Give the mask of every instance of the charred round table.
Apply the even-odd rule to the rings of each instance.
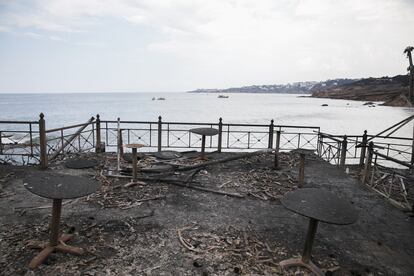
[[[343,225],[353,224],[357,219],[357,214],[352,205],[345,200],[338,197],[334,194],[325,190],[313,188],[303,188],[287,193],[281,200],[282,205],[286,208],[301,215],[309,218],[309,225],[303,253],[301,258],[294,258],[282,261],[279,263],[281,267],[298,266],[302,266],[307,268],[317,275],[325,275],[311,260],[311,253],[314,239],[319,221],[330,224]]]
[[[93,179],[83,177],[58,174],[54,173],[39,172],[24,179],[24,185],[27,190],[36,195],[53,200],[52,213],[52,217],[50,227],[50,237],[49,242],[36,242],[31,244],[31,248],[38,248],[43,249],[37,256],[33,258],[29,265],[29,268],[33,269],[42,264],[47,257],[54,251],[58,251],[68,253],[80,255],[84,252],[82,248],[69,246],[64,243],[73,238],[73,235],[65,234],[59,238],[59,228],[62,204],[62,199],[71,199],[86,196],[94,192],[100,188],[101,184]]]
[[[140,144],[126,144],[125,147],[127,148],[131,148],[132,150],[132,154],[133,172],[133,181],[136,181],[137,179],[137,174],[138,170],[137,165],[137,149],[140,148],[144,147],[146,145]]]
[[[188,130],[192,133],[197,134],[202,136],[202,141],[201,150],[200,159],[205,159],[205,148],[206,136],[214,136],[218,134],[218,130],[213,128],[196,128]]]

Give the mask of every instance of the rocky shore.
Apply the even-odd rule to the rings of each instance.
[[[363,79],[350,83],[326,89],[320,88],[313,89],[312,97],[338,99],[354,100],[363,101],[380,101],[384,102],[383,105],[390,106],[410,107],[412,106],[407,97],[408,95],[408,76],[400,75],[393,77],[371,78]]]

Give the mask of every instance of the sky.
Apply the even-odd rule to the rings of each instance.
[[[163,1],[147,0],[138,1],[126,0],[44,0],[20,1],[0,0],[0,93],[118,92],[152,92],[187,91],[199,88],[221,88],[268,84],[279,84],[301,81],[316,81],[337,78],[352,78],[388,76],[406,73],[408,62],[403,53],[405,47],[414,44],[414,0],[199,0],[167,0]]]

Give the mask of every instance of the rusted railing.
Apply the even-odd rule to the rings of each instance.
[[[361,182],[366,185],[398,207],[407,210],[413,210],[414,194],[409,192],[414,186],[414,179],[412,176],[412,171],[414,167],[410,162],[402,161],[379,152],[378,150],[384,150],[383,146],[379,146],[371,142],[370,142],[367,148],[367,154],[364,167],[361,173]],[[380,164],[380,160],[386,161],[390,165],[386,167]],[[395,163],[393,165],[389,163]]]
[[[37,121],[0,121],[0,161],[12,163],[29,164],[39,163],[39,125]]]
[[[300,148],[316,149],[318,137],[319,127],[274,125],[273,120],[268,124],[239,124],[223,123],[221,118],[215,123],[196,123],[174,122],[164,122],[160,116],[157,121],[153,122],[147,121],[119,121],[119,129],[124,143],[140,143],[153,150],[170,149],[197,148],[201,148],[201,136],[193,134],[188,130],[198,127],[213,127],[219,130],[218,135],[209,137],[206,143],[206,148],[229,151],[252,150],[272,148],[276,145],[282,150],[290,150]],[[118,143],[118,121],[109,121],[103,120],[100,124],[105,146],[111,150],[117,147]]]
[[[272,148],[278,151],[286,151],[301,148],[315,150],[319,156],[332,163],[342,166],[359,163],[363,167],[366,153],[367,140],[372,139],[378,147],[378,152],[387,156],[404,162],[413,160],[412,149],[412,139],[400,137],[369,136],[366,132],[362,135],[333,135],[321,132],[319,127],[308,126],[276,125],[272,119],[269,124],[240,124],[224,123],[221,118],[215,123],[164,122],[160,116],[157,121],[144,121],[100,120],[99,115],[84,123],[46,130],[46,123],[42,113],[38,121],[0,121],[0,160],[7,161],[21,157],[25,159],[23,164],[34,163],[40,163],[43,168],[47,168],[47,161],[55,158],[60,154],[90,151],[117,151],[121,144],[132,143],[144,144],[148,151],[160,151],[164,149],[193,149],[201,147],[201,136],[190,133],[190,129],[198,127],[211,127],[219,129],[217,136],[208,137],[205,147],[219,151],[248,151],[268,148]]]
[[[358,164],[363,167],[366,154],[367,142],[369,140],[373,141],[377,147],[377,152],[388,157],[401,161],[408,162],[412,165],[412,150],[413,152],[412,138],[400,137],[378,136],[367,135],[366,130],[363,135],[333,135],[320,132],[318,139],[318,152],[319,156],[331,163],[341,166],[345,166],[345,164]],[[380,162],[386,161],[386,159],[380,158]],[[392,166],[398,163],[392,162]]]
[[[46,153],[49,160],[56,158],[59,154],[63,154],[79,152],[85,152],[93,150],[96,148],[96,142],[95,137],[96,133],[95,128],[96,121],[92,116],[89,121],[85,123],[72,125],[59,128],[49,129],[45,131],[46,135]]]

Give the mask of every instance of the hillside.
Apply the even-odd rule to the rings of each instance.
[[[299,82],[284,84],[262,85],[257,85],[220,89],[199,89],[192,91],[188,93],[268,93],[301,94],[310,94],[314,97],[322,98],[343,99],[365,101],[383,101],[384,105],[395,106],[411,106],[407,98],[408,92],[408,75],[398,75],[393,77],[370,78],[356,79],[336,79],[317,82],[315,81]]]
[[[362,79],[349,83],[340,85],[326,89],[315,87],[312,90],[312,97],[353,100],[368,101],[383,101],[384,105],[397,106],[410,106],[406,96],[408,93],[408,76],[404,75],[398,75],[393,77],[367,78]]]

